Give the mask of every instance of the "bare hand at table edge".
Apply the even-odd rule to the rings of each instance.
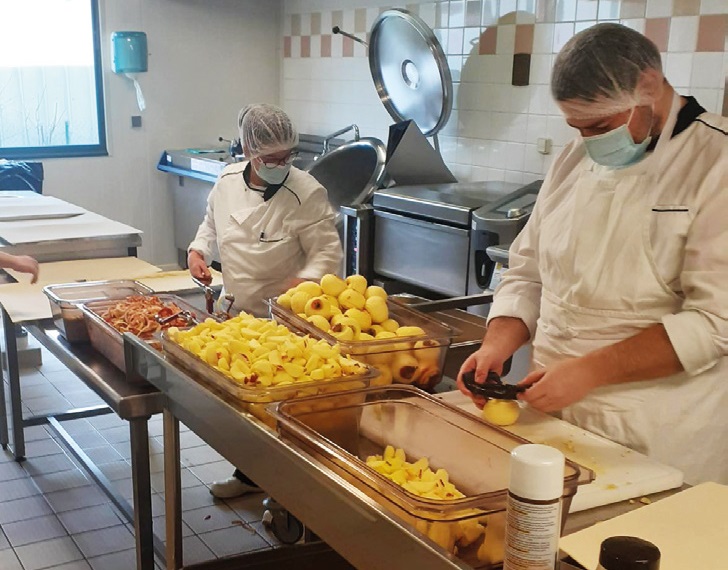
[[[38,280],[39,270],[39,264],[37,260],[32,257],[24,255],[14,255],[2,253],[0,255],[0,267],[7,268],[23,273],[27,273],[31,275],[31,284],[35,284]]]
[[[195,250],[190,250],[188,254],[188,267],[191,275],[206,284],[210,284],[212,281],[212,276],[203,256],[201,253]]]

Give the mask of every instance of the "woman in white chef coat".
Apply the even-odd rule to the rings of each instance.
[[[282,109],[269,104],[253,104],[241,110],[238,122],[243,151],[248,161],[229,165],[224,169],[209,196],[205,217],[188,249],[188,266],[193,276],[207,283],[211,277],[207,264],[212,258],[212,246],[216,243],[220,253],[224,290],[235,297],[234,308],[260,316],[268,314],[264,301],[305,280],[318,280],[327,273],[338,273],[343,257],[342,248],[325,188],[311,175],[292,166],[299,135],[290,119]],[[211,493],[220,498],[230,498],[261,489],[237,469],[232,478],[212,484]]]
[[[568,123],[582,134],[565,147],[549,170],[529,222],[510,248],[509,268],[497,290],[482,347],[465,361],[460,373],[475,369],[477,381],[483,381],[489,369],[501,373],[504,361],[531,338],[533,342],[532,372],[520,382],[529,387],[520,398],[542,412],[560,412],[563,419],[683,470],[688,483],[710,480],[728,483],[728,238],[728,119],[707,112],[691,97],[680,97],[663,77],[658,49],[645,37],[621,24],[598,24],[572,37],[556,58],[552,74],[552,92]]]
[[[342,248],[325,188],[311,175],[292,166],[299,135],[290,119],[282,109],[269,104],[253,104],[241,110],[238,122],[243,151],[248,161],[227,165],[210,193],[205,217],[188,249],[188,265],[192,275],[203,281],[211,279],[208,264],[212,260],[213,244],[217,244],[220,254],[225,292],[234,294],[235,308],[261,316],[267,314],[265,299],[276,296],[297,283],[308,279],[319,280],[325,273],[338,273],[343,256]]]

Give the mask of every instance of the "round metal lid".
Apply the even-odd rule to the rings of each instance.
[[[382,13],[372,26],[369,48],[369,61],[371,73],[379,96],[386,109],[396,121],[413,119],[426,136],[434,135],[446,124],[451,112],[453,87],[451,75],[444,52],[434,33],[422,19],[404,10],[392,9]]]

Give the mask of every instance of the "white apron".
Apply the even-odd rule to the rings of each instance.
[[[651,239],[652,208],[656,206],[657,190],[653,173],[657,172],[677,116],[680,99],[676,94],[671,111],[654,152],[636,165],[618,170],[604,169],[585,158],[586,166],[566,199],[542,220],[539,239],[542,244],[539,265],[543,284],[540,315],[533,343],[533,366],[539,368],[569,357],[577,357],[635,335],[645,328],[661,322],[662,316],[680,311],[682,301],[657,272],[655,258],[669,256],[681,263],[680,242],[674,239],[675,233],[685,236],[689,223],[687,216],[675,216],[675,223],[684,227],[671,227],[672,241]],[[627,383],[596,389],[581,401],[564,409],[561,414],[563,419],[682,470],[689,484],[712,479],[728,484],[728,444],[722,439],[728,415],[718,389],[728,380],[727,358],[722,358],[716,366],[692,377],[684,373],[656,380]],[[706,461],[706,449],[714,449],[714,455]]]

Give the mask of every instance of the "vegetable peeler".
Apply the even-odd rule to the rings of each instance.
[[[487,378],[485,383],[476,383],[475,378],[475,371],[473,370],[462,374],[463,384],[472,394],[490,399],[516,400],[518,394],[525,391],[527,387],[503,383],[499,375],[493,371],[489,371]]]

